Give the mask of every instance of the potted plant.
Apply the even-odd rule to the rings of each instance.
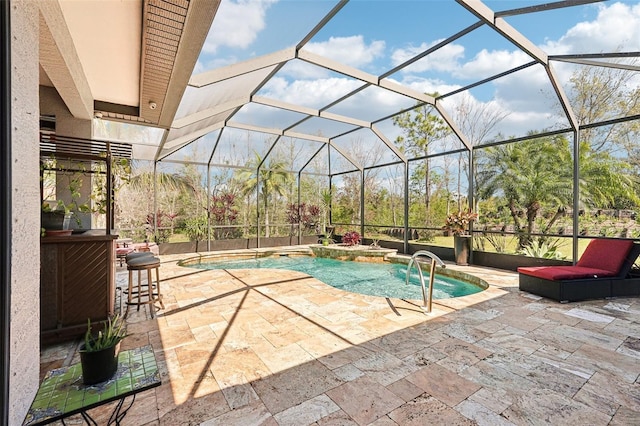
[[[456,264],[461,265],[467,265],[470,251],[471,251],[471,240],[472,236],[468,233],[470,224],[478,218],[478,214],[469,211],[460,211],[448,215],[443,229],[449,233],[454,235],[454,253]]]
[[[330,237],[332,237],[332,232],[328,230],[325,234],[321,239],[321,242],[323,246],[327,246],[330,244],[334,243],[334,240]]]
[[[60,199],[53,209],[49,203],[43,200],[41,211],[41,227],[47,230],[65,230],[69,229],[70,220],[72,216],[71,212],[64,204]]]
[[[91,385],[109,380],[117,371],[118,363],[119,343],[127,336],[126,331],[126,323],[118,314],[113,317],[109,317],[105,323],[103,329],[96,334],[92,334],[91,322],[88,318],[88,326],[83,343],[80,348],[80,353],[83,382],[86,385]]]

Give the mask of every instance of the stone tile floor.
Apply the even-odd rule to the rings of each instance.
[[[165,307],[153,320],[146,309],[129,314],[129,336],[123,343],[124,349],[152,344],[161,368],[163,385],[139,395],[122,425],[376,425],[423,425],[427,424],[468,425],[631,425],[640,423],[640,299],[633,298],[561,304],[518,291],[516,273],[470,266],[448,266],[478,276],[492,285],[489,289],[477,295],[437,302],[431,315],[423,314],[419,302],[379,298],[346,293],[297,272],[265,270],[199,270],[177,266],[176,260],[185,256],[162,256],[161,284]],[[77,361],[76,342],[41,349],[41,372]],[[90,412],[101,423],[113,407],[102,407]],[[118,267],[118,284],[126,283],[126,271]],[[67,424],[81,424],[80,417],[67,420]]]

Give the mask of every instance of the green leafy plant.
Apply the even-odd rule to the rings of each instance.
[[[102,330],[95,335],[92,333],[91,320],[89,319],[84,341],[84,347],[83,351],[88,352],[96,352],[116,345],[127,336],[125,320],[118,315],[111,317],[109,317]]]
[[[558,240],[547,243],[543,241],[534,241],[518,252],[521,254],[531,257],[562,260],[566,258],[558,249],[560,244]]]

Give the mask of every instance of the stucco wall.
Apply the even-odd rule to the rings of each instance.
[[[11,25],[11,64],[12,176],[11,301],[10,393],[9,398],[9,424],[18,425],[22,423],[39,384],[39,247],[40,212],[38,145],[39,115],[38,86],[39,82],[38,49],[38,15],[37,2],[29,0],[12,0],[10,13]]]

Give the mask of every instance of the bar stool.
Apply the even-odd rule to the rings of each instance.
[[[129,307],[136,304],[138,312],[141,305],[150,304],[151,317],[154,318],[156,308],[155,303],[158,302],[161,309],[164,309],[160,288],[159,273],[160,260],[149,253],[131,253],[127,258],[128,281],[127,302],[127,306],[124,317],[128,316]],[[133,289],[134,285],[133,280],[133,271],[138,271],[137,290]],[[141,272],[147,270],[147,280],[146,285],[142,283]],[[152,278],[152,271],[154,268],[156,272],[156,282],[154,286]],[[136,256],[131,256],[135,254],[139,254]]]

